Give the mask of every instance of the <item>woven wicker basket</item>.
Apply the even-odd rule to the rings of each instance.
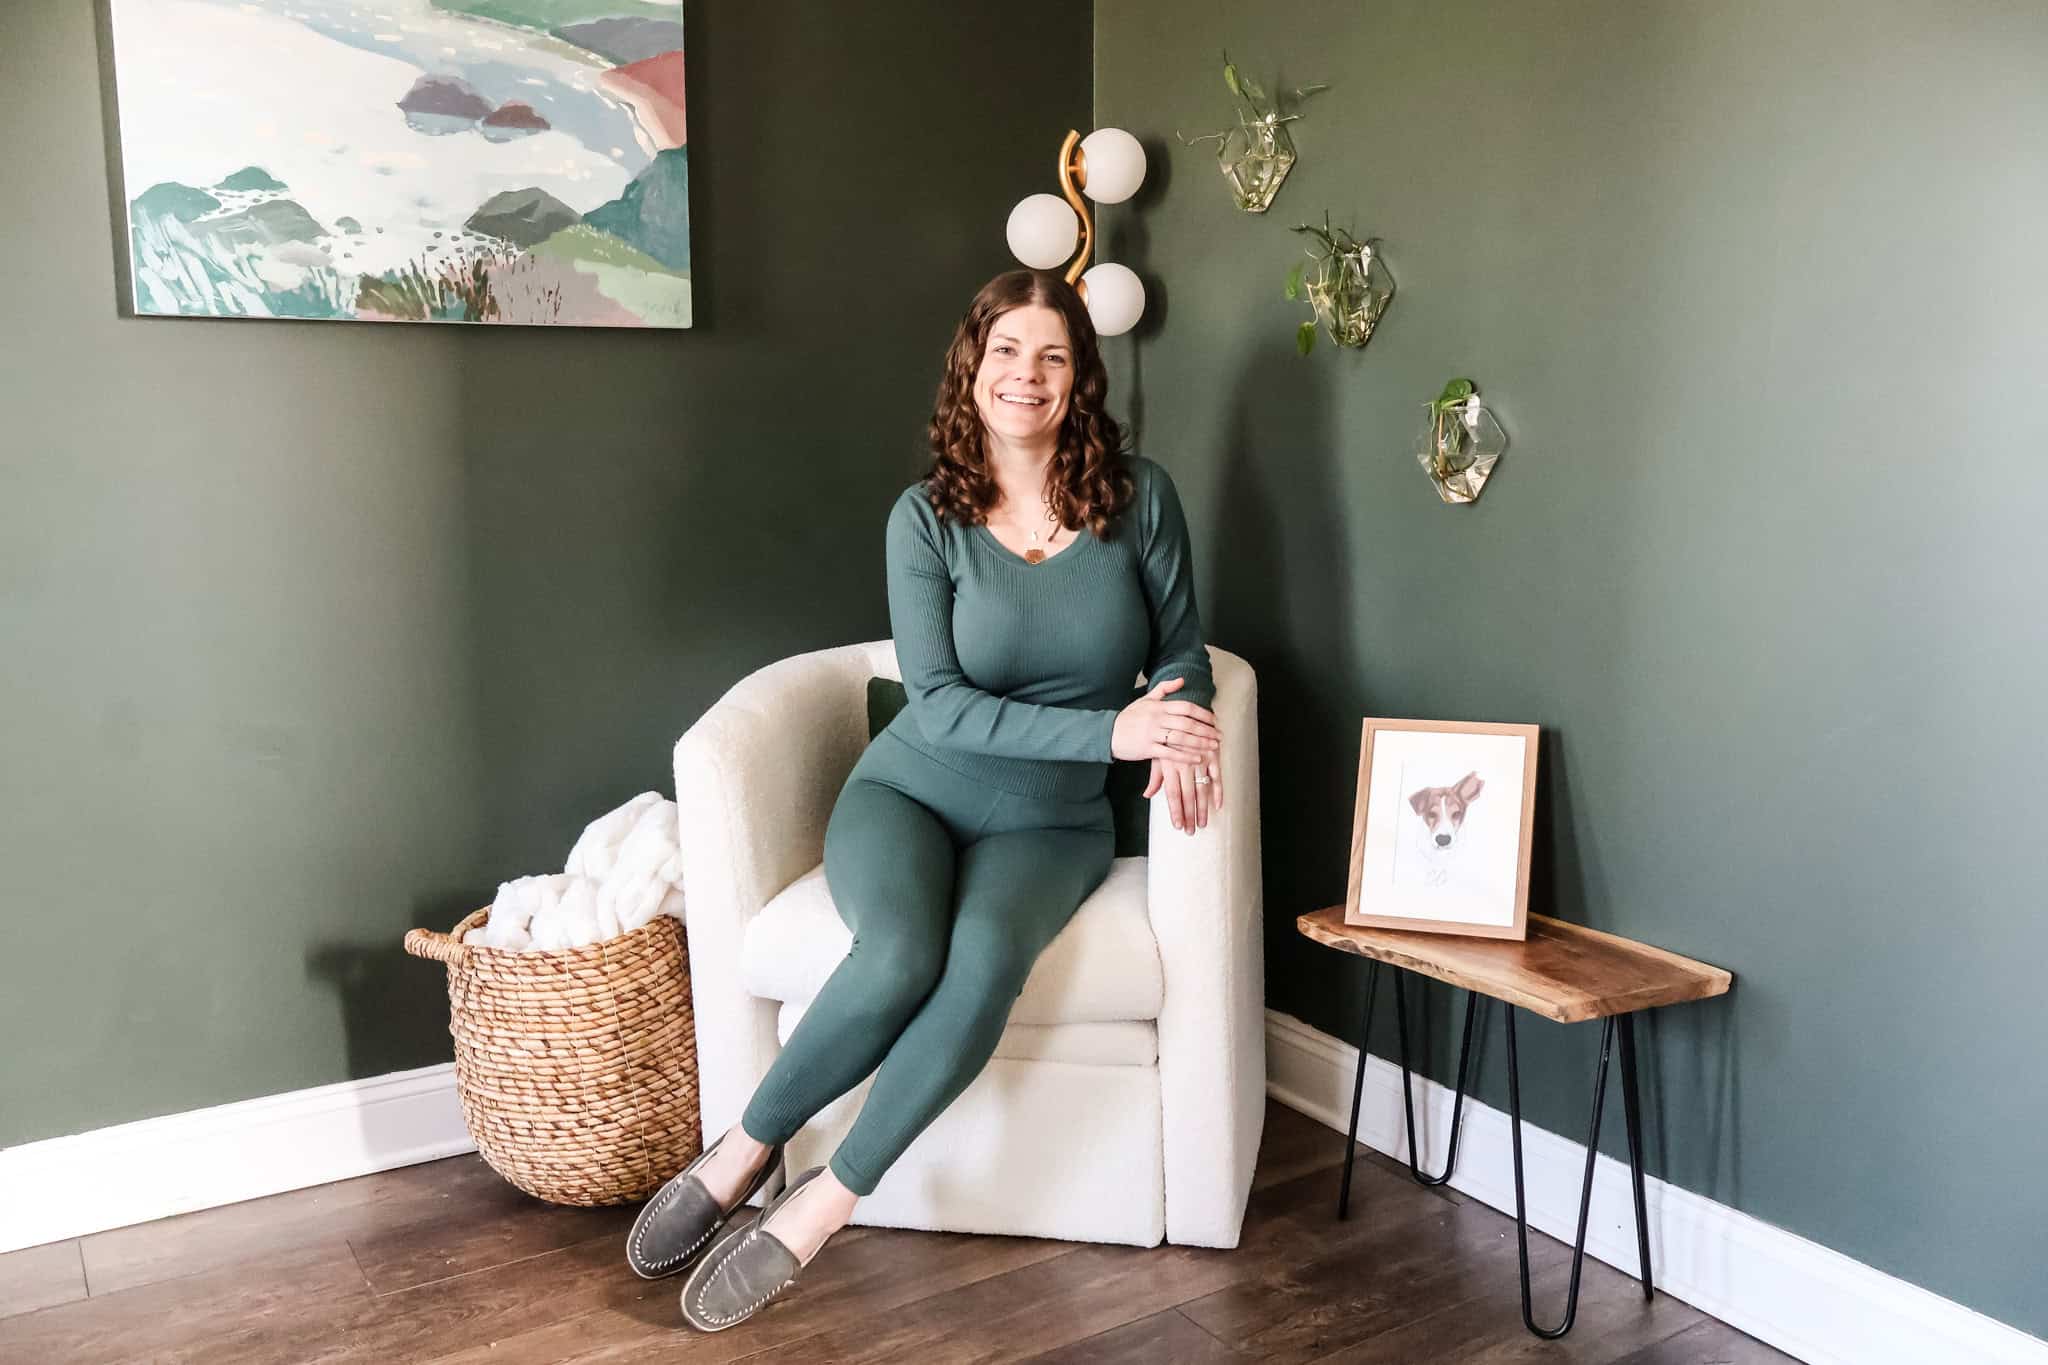
[[[544,1202],[587,1206],[644,1200],[701,1151],[694,1017],[681,924],[667,914],[612,940],[560,951],[510,951],[462,943],[462,935],[488,918],[488,905],[464,918],[450,934],[414,928],[404,938],[406,952],[446,963],[458,1095],[467,1126],[483,1158],[513,1185]]]

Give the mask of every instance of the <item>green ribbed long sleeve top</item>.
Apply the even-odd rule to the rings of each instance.
[[[1215,686],[1200,626],[1187,528],[1177,491],[1166,470],[1145,456],[1129,455],[1136,493],[1103,539],[1084,525],[1073,542],[1034,566],[1006,547],[983,525],[961,526],[936,516],[921,481],[904,490],[890,512],[885,540],[891,630],[908,703],[886,727],[913,748],[962,773],[1009,793],[1069,800],[1089,800],[1105,791],[1115,717],[1132,700],[1167,677],[1187,679],[1169,698],[1210,706]]]

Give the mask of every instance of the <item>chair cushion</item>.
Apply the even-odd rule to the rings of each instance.
[[[1055,1023],[1051,1024],[1008,1023],[992,1055],[998,1059],[1059,1061],[1087,1065],[1152,1065],[1158,1058],[1156,1023],[1149,1021]],[[777,1039],[785,1044],[812,1001],[784,1001],[777,1013]]]
[[[1059,935],[1041,952],[1009,1017],[1012,1024],[1053,1024],[1157,1020],[1164,998],[1163,969],[1146,908],[1146,859],[1117,857],[1103,883],[1081,905]],[[741,983],[753,996],[781,1001],[812,1001],[851,948],[852,935],[833,904],[821,863],[770,900],[746,927],[740,955]]]
[[[1110,802],[1116,834],[1114,857],[1143,857],[1148,851],[1150,800],[1142,794],[1150,778],[1150,762],[1112,760],[1104,786]],[[870,741],[907,705],[907,691],[902,681],[877,674],[868,679],[866,700]]]

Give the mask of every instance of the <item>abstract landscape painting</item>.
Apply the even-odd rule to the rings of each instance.
[[[691,276],[681,0],[111,0],[116,96],[135,311],[140,314],[676,328],[691,325]]]

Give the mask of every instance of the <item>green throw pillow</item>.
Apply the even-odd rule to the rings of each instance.
[[[1148,845],[1150,800],[1142,795],[1150,774],[1150,764],[1116,759],[1110,763],[1106,781],[1106,794],[1112,807],[1116,857],[1145,856]],[[870,677],[867,688],[867,708],[870,739],[880,733],[907,704],[907,692],[901,681],[878,675]]]

